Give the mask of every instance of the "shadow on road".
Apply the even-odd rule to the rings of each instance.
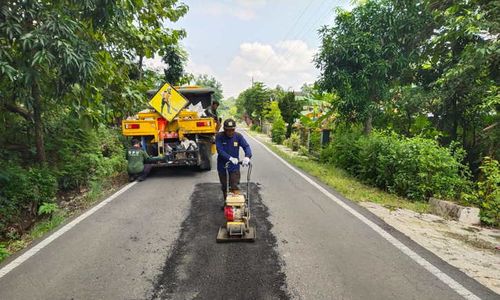
[[[290,295],[286,291],[285,278],[276,249],[276,238],[269,232],[272,226],[268,220],[268,210],[262,203],[257,184],[251,184],[252,212],[252,222],[257,228],[257,240],[253,243],[232,243],[216,244],[216,235],[219,227],[225,221],[221,209],[221,199],[220,184],[204,183],[195,186],[195,190],[191,196],[191,208],[188,216],[183,223],[181,234],[154,285],[153,299],[288,299]]]

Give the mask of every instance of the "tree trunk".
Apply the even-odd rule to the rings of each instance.
[[[138,70],[139,68],[139,80],[142,80],[143,76],[143,61],[144,57],[145,56],[141,55],[139,57]]]
[[[451,135],[450,133],[452,142],[453,141],[457,140],[458,132],[458,128],[459,124],[457,108],[457,102],[454,98],[453,100],[452,108],[453,110],[452,116],[453,118],[452,122]]]
[[[364,129],[363,131],[365,135],[369,135],[371,132],[373,127],[372,126],[372,115],[370,112],[365,120],[364,125]]]
[[[411,133],[412,119],[411,114],[409,113],[407,113],[407,120],[408,124],[407,122],[406,136],[409,137],[410,137]]]
[[[290,123],[288,123],[287,126],[286,138],[290,138],[292,131],[292,124]]]
[[[46,163],[46,156],[44,144],[44,136],[42,116],[42,107],[40,91],[38,85],[35,83],[32,87],[33,109],[34,125],[37,161],[41,163]]]

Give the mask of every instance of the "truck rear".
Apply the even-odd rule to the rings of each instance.
[[[122,131],[125,136],[140,139],[143,148],[151,157],[152,162],[161,166],[196,166],[203,170],[210,170],[212,157],[215,152],[215,146],[214,142],[218,127],[215,118],[202,116],[203,111],[211,105],[214,90],[197,86],[181,87],[176,89],[166,84],[153,97],[150,103],[154,108],[141,111],[135,116],[122,121]]]

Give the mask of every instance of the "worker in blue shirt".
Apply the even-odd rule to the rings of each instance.
[[[239,161],[239,151],[240,147],[244,149],[245,156],[242,162],[242,166],[248,166],[252,155],[250,147],[242,134],[235,132],[236,122],[232,119],[228,119],[224,121],[223,126],[224,131],[217,134],[216,137],[216,145],[218,154],[217,163],[218,174],[225,201],[227,194],[227,179],[225,165],[229,162],[228,170],[229,172],[229,187],[231,193],[239,193],[240,172]]]

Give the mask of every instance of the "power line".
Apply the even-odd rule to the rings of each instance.
[[[314,4],[314,1],[310,1],[305,8],[301,11],[300,15],[296,18],[294,23],[289,29],[282,39],[282,40],[286,40],[286,39],[290,33],[291,33],[302,17],[305,13],[310,7],[313,2]],[[272,53],[270,53],[267,57],[263,65],[266,66],[269,61],[272,55]],[[271,49],[272,51],[272,47],[271,45]]]

